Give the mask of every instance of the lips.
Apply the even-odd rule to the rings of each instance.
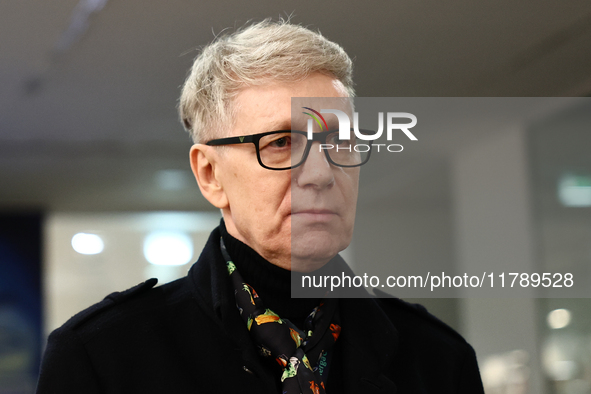
[[[293,217],[302,219],[306,221],[319,222],[326,222],[331,220],[338,216],[338,212],[328,209],[304,209],[300,210],[293,210],[292,215]]]
[[[301,210],[292,210],[292,214],[337,214],[336,212],[328,209],[305,209]]]

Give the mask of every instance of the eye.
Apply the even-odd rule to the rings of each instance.
[[[337,145],[348,145],[350,142],[350,140],[345,139],[341,139],[340,140],[338,132],[334,134],[330,135],[327,140],[327,143]]]
[[[288,151],[295,148],[299,147],[301,138],[303,138],[305,143],[305,136],[301,136],[300,134],[293,134],[290,132],[276,132],[262,137],[259,143],[259,149],[263,150],[267,149],[271,151],[278,152]]]
[[[272,147],[281,148],[283,148],[289,145],[290,141],[289,137],[285,136],[283,137],[281,137],[274,140],[268,144]]]

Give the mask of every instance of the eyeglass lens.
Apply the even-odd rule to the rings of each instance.
[[[278,169],[295,166],[300,164],[305,154],[306,148],[308,141],[305,134],[285,132],[279,132],[277,133],[269,134],[261,138],[259,142],[259,152],[261,161],[265,166]],[[324,144],[312,144],[309,154],[315,154],[327,152],[330,158],[335,164],[343,166],[353,166],[358,165],[364,162],[369,154],[369,145],[359,143],[354,135],[349,139],[340,140],[338,131],[328,135]]]

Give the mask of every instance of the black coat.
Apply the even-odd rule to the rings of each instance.
[[[37,393],[75,394],[114,393],[178,393],[278,393],[278,378],[263,364],[238,313],[219,245],[220,232],[216,229],[212,234],[199,259],[185,278],[155,288],[156,280],[152,279],[124,292],[111,294],[101,302],[78,314],[50,335],[41,370]],[[332,385],[345,393],[456,393],[477,394],[483,391],[474,351],[459,334],[427,313],[423,308],[394,298],[384,299],[340,299],[341,335],[338,340],[339,350],[335,355],[341,381]],[[330,373],[326,387],[330,394],[331,377]]]

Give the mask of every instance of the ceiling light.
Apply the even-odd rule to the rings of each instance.
[[[102,252],[104,248],[104,243],[101,237],[95,234],[83,233],[77,233],[72,237],[71,244],[74,250],[81,254],[89,255],[98,254]]]
[[[547,317],[547,322],[550,328],[554,329],[558,329],[563,328],[569,325],[571,321],[571,312],[566,309],[557,309],[550,312]]]
[[[145,257],[149,263],[157,265],[184,265],[191,261],[193,257],[193,244],[191,239],[186,233],[173,231],[156,231],[147,235],[144,241],[144,253]]]

